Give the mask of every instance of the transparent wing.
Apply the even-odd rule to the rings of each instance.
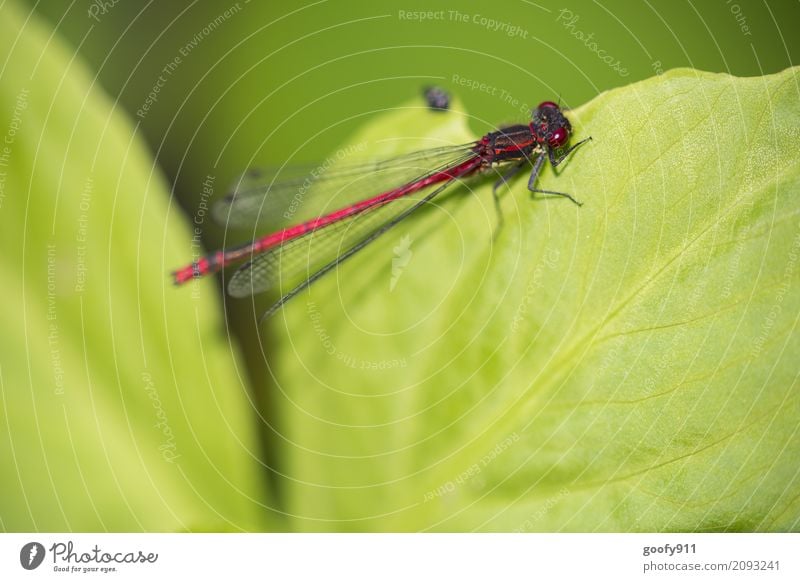
[[[322,268],[347,254],[396,219],[415,207],[430,188],[409,195],[376,205],[346,219],[309,232],[253,257],[250,261],[237,270],[228,283],[228,293],[235,297],[243,297],[273,289],[285,290],[307,280]],[[449,158],[448,163],[455,165],[464,162],[474,155],[469,149],[458,158]],[[436,168],[415,176],[407,182],[422,180],[442,169]],[[446,184],[439,183],[435,193],[441,191]],[[363,188],[354,187],[357,192],[364,192]]]
[[[212,215],[217,222],[227,227],[260,227],[274,229],[318,216],[368,197],[369,192],[382,192],[411,181],[425,171],[445,167],[471,151],[475,143],[419,151],[385,160],[350,163],[338,163],[331,159],[319,164],[248,171],[236,180],[225,197],[212,207]],[[360,182],[362,187],[353,187]]]

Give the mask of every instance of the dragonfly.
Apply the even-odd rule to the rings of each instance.
[[[238,299],[277,289],[289,289],[260,317],[263,321],[312,284],[433,200],[448,188],[464,179],[501,167],[504,171],[493,187],[495,205],[500,217],[498,189],[526,167],[531,168],[527,188],[533,193],[563,197],[580,206],[580,202],[568,193],[540,189],[535,186],[546,162],[555,168],[591,137],[568,146],[573,129],[562,108],[553,101],[544,101],[533,110],[530,123],[503,127],[469,143],[417,151],[388,159],[349,164],[324,164],[269,173],[250,170],[237,180],[229,193],[211,208],[215,220],[229,227],[265,228],[267,233],[247,243],[212,252],[173,272],[174,282],[177,286],[240,264],[227,284],[228,295]]]

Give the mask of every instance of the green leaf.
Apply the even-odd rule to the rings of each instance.
[[[491,193],[496,174],[469,184],[399,226],[295,300],[270,323],[278,335],[277,376],[288,434],[286,496],[297,529],[364,530],[680,531],[775,531],[800,529],[800,458],[798,378],[800,288],[799,68],[763,78],[741,78],[682,69],[601,95],[569,115],[576,130],[573,140],[593,136],[557,173],[546,170],[539,187],[571,193],[586,204],[580,208],[559,197],[531,201],[523,176],[502,192],[505,223],[499,233]],[[463,115],[401,110],[388,114],[352,141],[404,138],[372,149],[377,155],[421,145],[468,141]]]
[[[167,272],[190,258],[191,233],[180,211],[172,207],[165,182],[133,125],[98,88],[84,64],[37,20],[7,1],[0,10],[0,53],[4,55],[0,76],[0,228],[3,299],[0,309],[0,422],[0,529],[7,531],[138,531],[227,530],[265,527],[264,497],[252,411],[221,323],[218,292],[212,282],[181,290],[173,289]]]

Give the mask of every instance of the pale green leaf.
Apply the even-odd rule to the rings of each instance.
[[[578,139],[591,135],[595,140],[577,151],[558,174],[546,170],[540,187],[568,192],[586,203],[579,208],[562,198],[531,201],[523,176],[502,192],[505,224],[499,232],[490,189],[496,174],[459,189],[394,230],[297,299],[271,321],[279,351],[275,359],[284,420],[289,435],[287,497],[296,528],[317,530],[755,531],[800,529],[799,347],[800,260],[800,77],[797,69],[761,78],[738,78],[683,69],[610,92],[569,113]],[[376,154],[471,139],[458,112],[441,115],[406,109],[388,114],[352,141],[408,137],[371,150]]]
[[[234,530],[265,527],[264,491],[252,410],[225,337],[214,283],[176,291],[169,282],[168,270],[190,258],[191,232],[168,198],[168,187],[132,124],[99,89],[83,63],[34,17],[30,18],[11,1],[0,8],[0,153],[0,267],[4,297],[0,309],[0,529],[7,531],[145,531]]]

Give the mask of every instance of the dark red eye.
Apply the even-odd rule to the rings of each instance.
[[[557,109],[559,108],[557,104],[551,101],[544,101],[538,105],[538,109],[545,108],[553,108]]]
[[[553,131],[548,140],[548,144],[550,147],[557,148],[562,146],[568,141],[569,137],[569,131],[564,127],[560,127]]]

